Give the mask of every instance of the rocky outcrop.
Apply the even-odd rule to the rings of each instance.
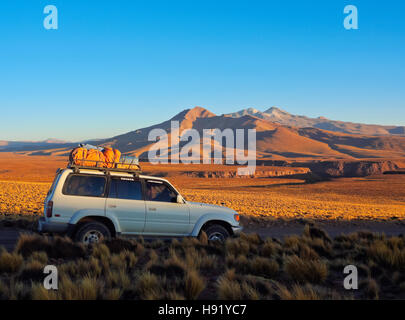
[[[250,178],[257,177],[277,177],[297,175],[302,175],[310,173],[310,168],[286,168],[270,169],[264,170],[258,167],[253,175],[249,176],[238,175],[236,170],[234,171],[193,171],[183,172],[182,174],[187,176],[205,178],[246,178],[252,177]]]
[[[325,179],[341,177],[361,177],[389,173],[405,173],[404,169],[401,170],[402,165],[390,160],[359,160],[357,161],[337,160],[331,161],[320,161],[300,162],[282,163],[283,166],[273,167],[267,165],[271,162],[262,163],[256,167],[254,175],[248,176],[238,175],[236,170],[220,170],[192,171],[160,172],[162,173],[150,172],[151,175],[166,177],[179,176],[177,175],[200,178],[248,178],[296,176],[309,182],[321,181]],[[273,165],[276,163],[270,163]]]
[[[382,174],[387,171],[395,171],[399,169],[399,166],[393,161],[386,160],[366,161],[361,160],[359,161],[351,161],[338,160],[334,161],[325,161],[315,162],[308,165],[312,172],[321,176],[328,177],[362,177],[371,175]]]

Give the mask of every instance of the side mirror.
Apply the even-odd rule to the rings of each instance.
[[[183,198],[182,196],[178,194],[177,197],[176,202],[179,204],[183,204],[184,203]]]

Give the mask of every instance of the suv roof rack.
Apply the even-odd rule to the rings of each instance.
[[[103,172],[108,175],[111,172],[119,172],[132,174],[135,176],[139,176],[142,172],[141,168],[139,164],[128,163],[118,162],[110,163],[112,162],[105,162],[90,160],[76,160],[73,162],[69,162],[67,168],[73,169],[74,173],[80,173],[80,170],[95,170]]]

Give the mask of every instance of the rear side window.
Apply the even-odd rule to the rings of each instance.
[[[101,197],[105,194],[106,179],[104,176],[84,175],[70,175],[66,180],[63,190],[63,194],[68,195],[78,196]]]
[[[143,200],[142,193],[142,186],[140,181],[130,178],[112,178],[110,187],[109,198],[125,199],[130,200]]]
[[[59,180],[61,174],[62,173],[58,172],[55,177],[53,182],[49,190],[48,191],[47,196],[48,196],[52,193],[55,188],[57,183]]]

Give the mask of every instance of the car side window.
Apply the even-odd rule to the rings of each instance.
[[[132,200],[143,200],[142,193],[142,186],[140,181],[132,178],[112,178],[111,181],[109,194],[109,198],[123,199]]]
[[[167,185],[164,183],[160,181],[153,181],[147,180],[145,184],[146,184],[146,200],[150,201],[169,202],[177,202],[177,195],[175,191]]]
[[[53,182],[49,190],[48,191],[47,196],[50,195],[55,188],[57,184],[57,183],[59,180],[61,174],[62,173],[58,172],[55,177]]]
[[[78,196],[103,197],[105,193],[106,179],[104,176],[77,175],[73,174],[68,176],[64,185],[63,190],[63,194],[67,195]]]

